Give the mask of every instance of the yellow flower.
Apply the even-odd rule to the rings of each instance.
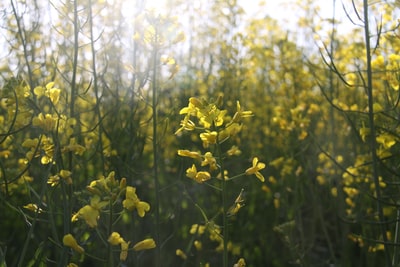
[[[174,133],[177,134],[184,130],[191,131],[195,129],[196,127],[195,123],[189,119],[189,116],[187,116],[181,121],[180,126],[181,124],[181,128],[180,128]]]
[[[155,242],[152,238],[148,238],[148,239],[143,240],[137,243],[133,246],[133,248],[135,251],[139,251],[143,250],[152,249],[156,247],[156,243]]]
[[[253,166],[247,169],[245,172],[246,175],[250,175],[255,174],[258,179],[262,182],[266,181],[265,180],[264,176],[258,171],[261,170],[265,168],[265,163],[259,162],[257,157],[254,157],[252,163]]]
[[[30,210],[34,212],[40,213],[44,211],[43,210],[35,204],[34,203],[30,203],[28,204],[24,206],[22,206],[26,209]]]
[[[197,172],[196,166],[193,163],[192,167],[187,169],[186,172],[186,176],[194,180],[199,183],[205,182],[206,181],[212,178],[211,177],[210,173],[203,171]]]
[[[383,133],[376,137],[376,141],[380,144],[382,144],[384,148],[388,149],[389,148],[396,144],[396,140],[395,140],[394,136],[391,135],[386,133]]]
[[[202,133],[200,134],[200,138],[203,142],[203,146],[206,147],[207,147],[211,144],[216,144],[217,140],[218,133],[215,131],[211,131],[213,132],[208,132]]]
[[[237,146],[233,145],[227,152],[228,156],[239,156],[241,153],[241,151]]]
[[[205,232],[206,228],[204,225],[195,224],[194,223],[191,227],[190,231],[189,231],[191,235],[197,234],[201,235]]]
[[[197,173],[194,179],[196,182],[201,183],[206,181],[210,179],[211,179],[211,177],[210,173],[209,173],[205,171],[201,171]]]
[[[125,261],[127,257],[128,253],[128,250],[130,242],[131,241],[127,242],[123,241],[122,243],[121,241],[121,248],[120,259],[121,261]]]
[[[237,101],[237,110],[232,119],[231,123],[236,123],[240,122],[242,118],[249,117],[253,116],[253,115],[252,111],[242,111],[241,108],[239,101]]]
[[[195,179],[197,172],[197,170],[195,164],[193,164],[192,167],[187,169],[186,172],[186,176],[192,179]]]
[[[193,243],[197,251],[201,251],[202,249],[202,242],[197,240],[195,240],[194,243]]]
[[[97,221],[100,215],[100,209],[109,203],[105,201],[100,202],[100,197],[96,195],[96,196],[92,197],[90,205],[87,205],[83,207],[79,210],[77,214],[73,215],[71,221],[75,221],[79,218],[83,218],[88,226],[92,228],[97,227]]]
[[[118,232],[113,232],[108,239],[108,242],[112,245],[116,245],[120,244],[125,241],[124,240],[120,235]]]
[[[84,253],[84,249],[80,246],[78,244],[76,240],[71,234],[68,234],[63,237],[63,244],[68,247],[70,247],[77,252],[81,254]]]
[[[38,116],[33,118],[32,123],[33,126],[38,126],[45,130],[46,131],[50,131],[55,130],[57,123],[58,119],[56,115],[47,114],[43,115],[43,113],[40,113]]]
[[[206,152],[204,156],[204,160],[202,161],[201,166],[204,166],[209,165],[210,167],[210,171],[213,171],[218,169],[217,163],[215,158],[213,156],[211,152]]]
[[[150,206],[147,202],[141,201],[139,201],[136,205],[137,212],[140,217],[144,217],[145,216],[145,212],[148,212],[150,210]]]
[[[233,267],[245,267],[246,265],[245,260],[242,258],[240,258],[238,262],[236,264],[235,263]]]
[[[126,189],[126,198],[123,202],[123,207],[130,211],[132,211],[136,208],[138,214],[140,217],[144,217],[145,213],[149,211],[150,210],[150,206],[147,202],[141,201],[140,200],[136,194],[136,188],[131,186],[127,186]]]
[[[184,260],[188,259],[187,258],[187,256],[181,249],[177,249],[176,251],[176,255],[183,259]]]
[[[198,159],[202,157],[201,156],[200,153],[187,150],[178,150],[178,155],[180,156],[189,157],[194,159]]]

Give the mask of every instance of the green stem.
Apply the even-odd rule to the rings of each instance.
[[[364,0],[363,2],[364,20],[364,29],[366,50],[367,70],[367,82],[368,104],[368,114],[370,129],[370,138],[369,142],[371,150],[372,158],[372,170],[373,180],[375,187],[376,200],[379,223],[381,227],[381,233],[383,240],[385,259],[386,257],[386,266],[391,266],[391,259],[388,244],[388,239],[386,233],[386,225],[384,216],[383,212],[383,208],[381,204],[381,187],[379,182],[378,159],[379,161],[376,151],[377,147],[376,140],[376,133],[374,117],[374,113],[373,104],[374,104],[372,80],[371,54],[370,39],[368,1]]]
[[[153,130],[153,138],[152,142],[153,148],[153,169],[155,192],[155,225],[156,223],[155,230],[155,238],[157,246],[156,247],[156,266],[159,267],[160,265],[160,241],[159,218],[159,188],[158,165],[158,151],[157,134],[158,136],[157,129],[157,81],[156,83],[157,75],[157,68],[158,46],[158,36],[157,27],[155,27],[156,31],[155,32],[154,42],[153,61],[152,89],[152,108]]]
[[[111,236],[111,235],[113,231],[113,204],[112,197],[110,197],[109,203],[110,209],[109,207],[110,212],[109,217],[108,234],[107,237]],[[114,266],[113,255],[112,251],[112,247],[110,243],[108,241],[107,243],[108,261],[108,265],[106,265],[111,267]]]
[[[223,267],[227,267],[228,265],[228,253],[227,246],[229,238],[227,219],[227,197],[226,182],[224,172],[225,174],[225,170],[223,157],[219,140],[219,135],[218,135],[216,147],[217,149],[217,153],[219,161],[221,178],[221,182],[222,206],[223,209],[222,213],[223,219],[223,248],[224,246],[223,253]]]

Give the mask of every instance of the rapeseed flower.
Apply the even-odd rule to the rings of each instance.
[[[264,177],[259,171],[265,168],[265,163],[259,162],[257,157],[254,157],[252,163],[253,166],[247,169],[245,172],[246,175],[251,175],[253,174],[262,182],[266,181]]]
[[[80,218],[83,218],[88,226],[92,228],[97,227],[97,221],[100,215],[100,211],[103,207],[107,205],[109,203],[106,201],[100,201],[100,197],[96,195],[95,196],[91,198],[90,205],[87,205],[83,207],[74,215],[72,217],[71,221],[76,221]]]
[[[63,244],[66,246],[71,248],[77,252],[81,254],[84,253],[84,249],[80,246],[78,244],[76,240],[71,234],[68,234],[63,237]]]
[[[176,255],[183,259],[184,260],[188,259],[187,258],[187,256],[181,249],[177,249],[176,251]]]
[[[245,267],[246,265],[245,260],[242,258],[240,258],[237,263],[235,263],[233,267]]]
[[[135,251],[139,251],[143,250],[152,249],[156,247],[156,244],[154,240],[155,239],[149,238],[146,239],[141,241],[137,243],[133,246],[133,248]]]
[[[138,214],[140,217],[144,217],[145,213],[149,211],[150,209],[150,205],[146,202],[140,201],[140,200],[136,194],[136,188],[131,186],[127,186],[126,189],[126,198],[127,199],[123,200],[123,207],[130,211],[132,211],[136,208]]]
[[[213,171],[218,169],[217,162],[215,158],[213,156],[211,152],[206,152],[204,156],[204,160],[201,162],[201,166],[205,166],[209,165],[210,169],[210,171]]]
[[[121,242],[121,248],[120,259],[121,261],[125,261],[127,257],[128,253],[128,249],[130,244],[130,240],[129,242],[122,241],[124,242]]]
[[[194,180],[199,183],[202,183],[212,178],[211,177],[210,173],[203,171],[197,172],[197,169],[195,165],[193,163],[192,167],[187,169],[186,172],[186,176]]]
[[[177,152],[179,156],[189,157],[195,159],[199,159],[201,158],[201,154],[197,152],[186,150],[178,150],[178,152]]]
[[[118,232],[113,232],[108,239],[108,242],[112,245],[116,245],[121,244],[124,240],[120,235]]]
[[[219,134],[215,131],[211,131],[213,132],[205,132],[200,134],[200,138],[203,142],[203,146],[206,148],[207,147],[211,144],[216,144],[218,135]]]

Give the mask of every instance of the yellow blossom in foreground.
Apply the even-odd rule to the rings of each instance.
[[[121,261],[125,261],[127,257],[128,253],[128,250],[130,242],[131,241],[127,242],[123,241],[122,243],[121,241],[121,248],[120,259]]]
[[[70,247],[77,252],[81,254],[84,253],[84,249],[80,246],[78,244],[76,240],[71,234],[68,234],[63,237],[63,244],[68,247]]]
[[[38,116],[33,118],[32,123],[33,126],[37,126],[40,127],[46,131],[50,131],[55,130],[57,124],[58,118],[56,115],[47,114],[43,115],[43,113],[39,113],[39,115]]]
[[[200,138],[203,142],[203,146],[206,147],[207,147],[211,144],[216,144],[217,140],[218,133],[215,131],[211,131],[213,132],[208,132],[202,133],[200,134]]]
[[[213,156],[211,152],[206,152],[204,156],[204,160],[202,161],[201,166],[205,166],[209,165],[210,167],[210,171],[213,171],[218,169],[217,162],[215,158]]]
[[[202,183],[212,178],[209,172],[203,171],[197,172],[196,166],[193,163],[192,167],[187,169],[186,172],[186,176],[194,180],[199,183]]]
[[[79,266],[74,263],[70,263],[66,266],[69,267],[77,267]]]
[[[143,250],[152,249],[156,247],[156,243],[155,243],[154,239],[150,238],[143,240],[137,243],[133,246],[133,248],[135,251],[139,251]]]
[[[150,210],[150,206],[147,202],[141,201],[140,200],[136,194],[136,188],[131,186],[127,186],[126,189],[126,198],[123,202],[123,207],[130,211],[132,211],[136,208],[138,214],[140,217],[144,217],[145,213],[149,211]]]
[[[261,170],[265,168],[265,163],[259,162],[257,157],[254,157],[252,163],[253,166],[247,169],[245,172],[246,175],[250,175],[255,174],[258,179],[262,182],[266,181],[265,180],[264,176],[258,171]]]
[[[112,245],[116,245],[120,244],[125,241],[124,240],[120,235],[118,232],[113,232],[108,239],[108,242]]]
[[[195,159],[199,159],[201,158],[201,154],[200,153],[187,150],[178,150],[178,155],[180,156],[189,157]]]
[[[109,203],[106,201],[100,201],[100,197],[96,195],[96,196],[92,197],[90,205],[87,205],[80,209],[77,214],[73,215],[71,221],[75,221],[79,218],[83,218],[88,225],[88,226],[92,228],[97,227],[97,221],[100,215],[100,209]]]
[[[253,115],[252,111],[242,111],[239,100],[238,102],[237,100],[237,110],[233,117],[232,122],[232,123],[236,122],[240,122],[242,118],[249,117],[253,116]]]

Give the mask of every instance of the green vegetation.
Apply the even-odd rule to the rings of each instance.
[[[1,4],[2,57],[0,72],[0,266],[276,266],[400,266],[400,220],[400,153],[400,26],[398,1],[343,1],[346,15],[345,21],[320,16],[317,0],[288,6],[297,10],[296,27],[291,29],[271,17],[260,15],[248,18],[237,1],[186,1],[172,0],[161,10],[146,9],[142,1],[12,1]],[[269,5],[260,3],[260,10],[268,10]],[[345,33],[337,30],[347,24]]]

